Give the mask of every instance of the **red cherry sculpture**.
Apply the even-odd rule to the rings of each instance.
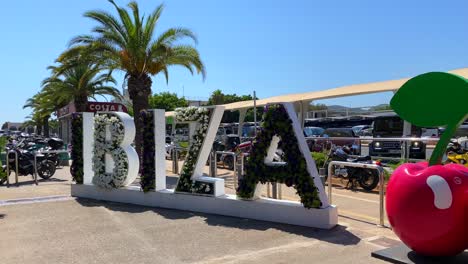
[[[461,123],[468,118],[468,103],[460,101],[455,108],[449,97],[466,98],[468,91],[468,80],[460,76],[448,73],[438,72],[431,72],[414,77],[409,80],[399,89],[390,102],[391,107],[400,117],[414,125],[422,127],[432,127],[445,126],[445,131],[441,136],[430,158],[429,163],[404,164],[397,168],[393,174],[387,187],[386,206],[389,221],[395,232],[403,242],[417,253],[430,256],[446,256],[455,255],[468,248],[468,169],[460,165],[453,164],[442,166],[441,161],[450,140]]]
[[[427,166],[427,162],[413,164],[409,163],[399,166],[393,173],[387,188],[386,201],[386,209],[389,221],[398,237],[408,246],[417,253],[430,256],[446,256],[455,255],[468,248],[468,168],[457,164]]]

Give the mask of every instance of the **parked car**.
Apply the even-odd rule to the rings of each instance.
[[[244,125],[242,128],[242,137],[245,138],[251,138],[255,137],[255,127],[257,128],[257,132],[261,130],[261,128],[259,124],[258,123],[256,127],[253,122],[249,122],[245,124]]]
[[[461,125],[459,127],[457,130],[454,135],[455,138],[462,137],[467,137],[468,135],[468,120]],[[441,134],[445,131],[445,127],[440,127],[439,129],[439,133]]]
[[[308,126],[310,127],[304,127],[303,131],[306,138],[306,141],[310,151],[313,151],[315,142],[316,141],[310,138],[313,138],[320,137],[322,134],[324,130],[323,128],[319,127],[312,127]]]
[[[390,138],[394,137],[399,138],[403,136],[403,130],[404,122],[398,115],[389,115],[377,117],[374,120],[372,133],[374,138]],[[394,157],[400,157],[404,146],[401,141],[384,141],[375,140],[369,144],[369,152],[371,156]],[[425,151],[426,147],[424,141],[412,141],[409,147],[409,158],[424,159],[425,157]],[[422,132],[421,128],[413,125],[410,137],[421,137]]]
[[[324,131],[324,129],[320,127],[304,127],[304,133],[305,137],[318,137],[322,135]]]
[[[320,138],[314,139],[314,144],[311,148],[311,151],[320,152],[325,150],[329,150],[333,146],[348,146],[351,150],[352,154],[359,154],[359,143],[357,138],[352,128],[326,128]],[[342,137],[344,139],[338,139]],[[355,137],[357,139],[351,139]]]
[[[231,135],[237,135],[237,127],[235,127],[231,124],[220,124],[220,125],[217,132],[215,140],[220,141],[226,141],[228,136]]]
[[[352,129],[355,135],[358,136],[364,136],[366,134],[367,130],[368,129],[372,127],[369,125],[356,125],[358,126],[353,126]]]

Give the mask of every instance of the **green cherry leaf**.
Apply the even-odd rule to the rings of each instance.
[[[446,126],[446,130],[440,139],[430,159],[430,165],[440,164],[446,148],[451,138],[460,124],[464,121],[468,114],[468,105],[465,100],[468,96],[468,81],[464,78],[457,75],[441,72],[430,72],[415,77],[407,81],[397,92],[393,97],[390,103],[391,107],[400,117],[414,125],[425,127],[429,127]]]

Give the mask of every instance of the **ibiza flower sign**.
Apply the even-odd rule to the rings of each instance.
[[[83,113],[74,123],[73,134],[75,146],[73,171],[77,184],[72,185],[72,196],[118,202],[232,216],[329,229],[337,224],[337,208],[329,204],[312,158],[308,153],[308,149],[292,104],[284,103],[269,106],[265,116],[264,125],[258,137],[253,143],[253,152],[247,163],[246,173],[239,181],[239,187],[235,194],[226,194],[224,180],[203,175],[203,171],[217,133],[224,111],[224,107],[191,107],[176,109],[174,118],[177,123],[188,123],[194,128],[190,146],[175,189],[167,189],[166,184],[165,157],[165,110],[144,110],[139,117],[144,125],[144,138],[141,162],[131,144],[135,136],[134,120],[127,114],[120,112]],[[302,202],[284,201],[257,197],[259,185],[267,182],[279,182],[296,188]],[[277,147],[282,139],[286,162],[274,165],[269,154]],[[133,184],[139,175],[139,184]]]

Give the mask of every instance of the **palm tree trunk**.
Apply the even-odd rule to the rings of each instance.
[[[42,128],[42,123],[37,123],[36,128],[37,129],[36,132],[37,135],[42,135],[42,131],[44,130],[42,130],[43,126]]]
[[[44,133],[44,137],[49,137],[49,120],[50,116],[45,116],[43,120]]]
[[[143,140],[143,124],[139,117],[140,111],[144,110],[149,108],[149,97],[151,94],[151,89],[152,81],[150,76],[146,74],[134,76],[131,74],[128,80],[128,89],[130,98],[133,102],[134,120],[136,129],[136,133],[135,142],[136,150],[141,160],[142,156],[141,149]]]
[[[87,108],[87,105],[88,99],[86,95],[82,96],[78,96],[74,98],[74,102],[76,110],[76,112],[86,112]]]

